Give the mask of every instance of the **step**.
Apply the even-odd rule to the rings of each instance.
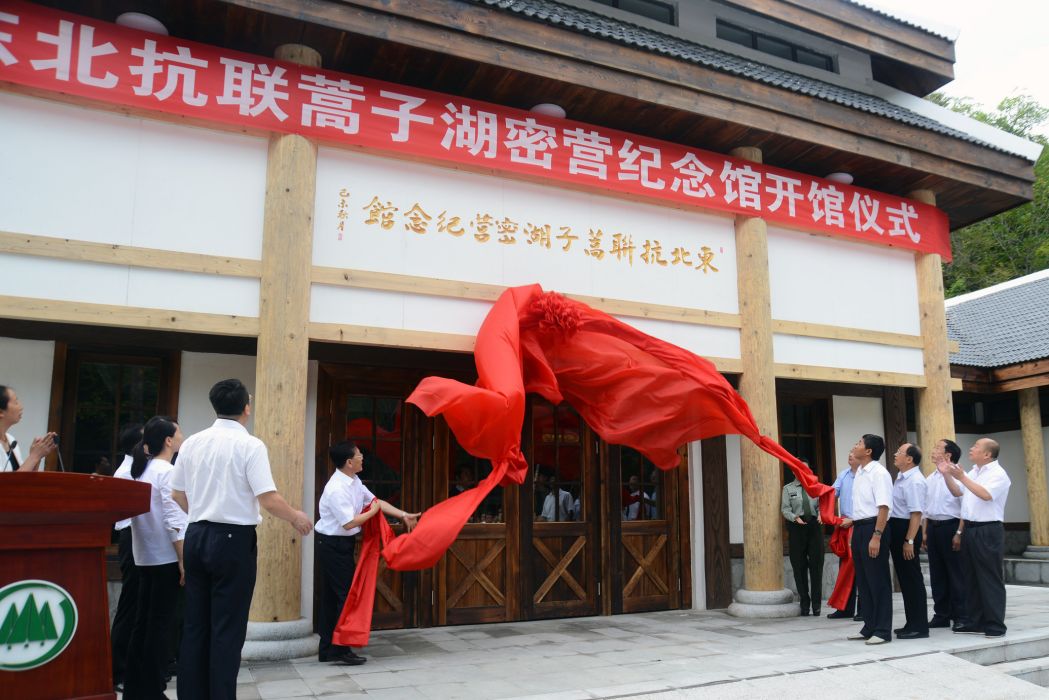
[[[1049,688],[1049,658],[1043,657],[1038,657],[997,664],[991,667],[995,670],[1039,686]]]
[[[1037,632],[1020,633],[1008,635],[1003,640],[991,641],[987,640],[968,648],[951,652],[952,656],[980,665],[997,667],[1002,664],[1031,659],[1038,659],[1049,656],[1049,635],[1041,630]]]

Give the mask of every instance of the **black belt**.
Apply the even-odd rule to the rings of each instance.
[[[928,519],[927,521],[930,525],[935,527],[950,524],[956,524],[959,522],[959,518],[953,518],[949,519],[943,520]]]
[[[998,525],[1002,524],[1002,521],[965,521],[965,529],[981,527],[991,525]]]
[[[877,520],[877,516],[856,520],[853,521],[853,525],[859,525],[874,522]]]
[[[247,525],[224,523],[201,520],[189,524],[192,525],[196,525],[216,529],[222,531],[229,531],[233,532],[238,531],[252,531],[256,530],[257,525]]]

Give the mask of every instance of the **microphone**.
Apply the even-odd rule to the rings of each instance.
[[[55,434],[53,437],[54,442],[60,471],[65,472],[64,464],[60,447],[60,440],[59,435]]]

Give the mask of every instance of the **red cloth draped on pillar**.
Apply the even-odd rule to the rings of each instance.
[[[709,361],[644,333],[598,310],[533,285],[507,289],[496,302],[478,332],[474,353],[479,379],[473,386],[435,376],[424,379],[408,399],[429,416],[443,415],[460,445],[476,457],[490,460],[494,471],[477,486],[428,509],[413,532],[391,539],[375,527],[367,528],[362,559],[332,642],[353,647],[368,643],[374,593],[365,594],[361,589],[374,584],[380,535],[384,541],[383,556],[392,570],[417,570],[433,566],[446,551],[477,507],[496,485],[523,484],[529,468],[519,448],[527,393],[537,393],[555,405],[565,399],[604,441],[634,448],[665,471],[679,464],[678,448],[688,442],[728,434],[741,434],[790,467],[810,495],[819,497],[823,522],[836,524],[832,488],[820,483],[810,469],[773,440],[761,434],[746,403]]]

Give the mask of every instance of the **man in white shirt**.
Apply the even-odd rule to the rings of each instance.
[[[923,545],[926,549],[928,556],[934,613],[928,627],[935,628],[958,627],[966,624],[965,603],[965,592],[960,551],[962,530],[960,520],[962,487],[949,473],[950,467],[958,463],[961,455],[961,448],[951,439],[938,440],[930,455],[937,468],[926,477],[926,506],[923,523]]]
[[[903,597],[906,621],[902,628],[894,630],[898,639],[928,638],[927,595],[918,555],[922,542],[921,522],[926,500],[926,483],[918,467],[922,459],[921,451],[916,445],[905,443],[899,447],[894,456],[894,464],[899,471],[893,487],[889,526],[891,531],[889,547]]]
[[[317,559],[321,569],[321,603],[318,618],[320,640],[319,657],[320,662],[334,661],[347,665],[359,665],[365,663],[366,659],[354,653],[351,648],[332,645],[332,636],[355,573],[354,547],[361,526],[380,511],[403,522],[409,532],[414,527],[420,514],[409,514],[383,500],[376,498],[357,476],[363,468],[364,456],[353,441],[343,441],[332,446],[328,453],[336,469],[324,488],[319,503],[319,519],[315,527]]]
[[[975,467],[967,474],[956,464],[949,471],[950,475],[962,485],[961,518],[964,523],[961,548],[967,594],[966,605],[967,623],[955,629],[955,633],[980,634],[993,638],[1004,636],[1007,629],[1004,622],[1006,602],[1006,594],[1003,576],[1004,542],[1004,511],[1011,483],[1009,476],[998,462],[999,444],[990,438],[981,438],[970,448],[969,456]]]
[[[859,632],[847,638],[853,640],[865,640],[868,645],[881,644],[891,641],[892,609],[892,587],[889,566],[889,553],[887,524],[892,496],[892,479],[885,467],[877,461],[884,452],[884,439],[877,435],[864,434],[852,449],[852,453],[859,465],[854,479],[852,497],[853,522],[852,551],[856,561],[856,574],[858,595],[864,601],[863,626]]]
[[[244,384],[236,379],[227,379],[214,384],[208,396],[218,418],[212,426],[184,440],[171,476],[172,497],[189,515],[184,547],[185,585],[184,627],[179,659],[178,696],[185,699],[235,700],[237,675],[255,581],[257,551],[256,528],[261,519],[259,504],[271,514],[290,523],[300,535],[308,535],[313,525],[308,515],[291,507],[275,489],[265,444],[247,432],[246,425],[251,412],[250,397]]]
[[[556,477],[556,472],[552,467],[545,465],[537,465],[536,470],[536,484],[539,489],[546,492],[541,510],[537,520],[541,522],[569,521],[573,519],[573,499],[571,493],[559,487]]]

